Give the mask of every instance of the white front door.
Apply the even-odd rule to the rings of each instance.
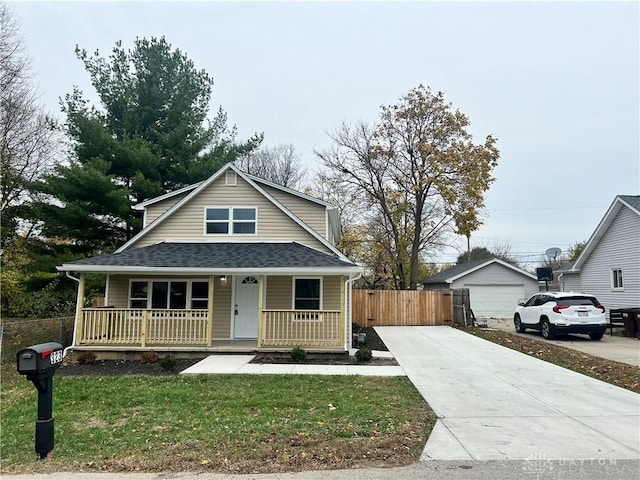
[[[253,339],[257,338],[258,328],[258,296],[259,290],[257,277],[251,276],[240,276],[236,278],[234,320],[234,338],[248,338]]]

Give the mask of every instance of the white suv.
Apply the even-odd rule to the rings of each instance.
[[[525,302],[519,302],[514,315],[514,324],[516,332],[522,333],[529,329],[540,330],[544,339],[553,339],[557,335],[572,333],[583,333],[588,334],[592,340],[600,340],[605,332],[607,324],[605,313],[605,309],[594,296],[579,293],[567,292],[542,292],[532,296]]]

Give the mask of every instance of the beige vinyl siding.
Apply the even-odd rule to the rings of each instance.
[[[286,215],[251,186],[238,176],[238,186],[227,186],[223,176],[210,185],[146,235],[136,242],[135,248],[156,244],[166,240],[225,242],[288,241],[295,241],[328,253],[329,249]],[[204,234],[204,220],[206,207],[256,207],[258,218],[257,235],[224,235],[217,236]]]
[[[327,231],[326,207],[303,198],[280,190],[269,186],[263,186],[263,189],[305,223],[325,238],[328,238]]]
[[[290,310],[292,307],[292,276],[269,276],[267,281],[265,309],[270,310]]]
[[[267,278],[266,305],[265,309],[270,310],[289,310],[293,308],[293,276],[271,276]],[[338,276],[327,276],[322,278],[322,310],[340,310],[340,286],[342,277]]]
[[[171,197],[153,204],[146,207],[145,225],[143,225],[143,228],[150,224],[162,214],[185,197],[189,192],[185,192],[185,193]]]
[[[214,286],[213,319],[213,333],[212,335],[214,339],[227,339],[231,338],[231,330],[232,284],[231,277],[227,277],[226,283],[222,285],[217,276]]]
[[[129,277],[120,275],[110,275],[108,279],[108,298],[105,299],[105,305],[106,305],[118,308],[129,308],[128,302],[129,290]]]
[[[323,299],[322,306],[323,310],[340,310],[340,292],[341,276],[329,276],[323,278]]]
[[[224,285],[220,282],[219,277],[215,276],[214,293],[213,338],[220,339],[230,339],[231,323],[231,316],[232,282],[228,281]],[[109,287],[107,305],[119,308],[129,308],[129,291],[130,279],[134,278],[142,280],[173,280],[172,278],[164,276],[139,276],[111,275],[109,278]],[[176,281],[185,280],[208,281],[210,277],[183,277],[175,278]]]

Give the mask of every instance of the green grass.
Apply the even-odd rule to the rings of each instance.
[[[54,377],[54,408],[56,443],[52,459],[38,462],[34,453],[34,425],[36,417],[36,391],[32,384],[11,371],[12,365],[4,365],[2,383],[2,438],[1,463],[3,472],[59,471],[87,469],[131,471],[196,471],[257,472],[406,464],[418,458],[436,418],[406,378],[335,376],[188,376]]]

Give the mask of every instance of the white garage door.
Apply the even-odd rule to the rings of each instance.
[[[471,308],[477,318],[479,316],[491,318],[512,318],[516,306],[519,299],[523,299],[525,295],[524,285],[493,285],[489,286],[483,285],[465,285],[465,288],[469,288]]]

